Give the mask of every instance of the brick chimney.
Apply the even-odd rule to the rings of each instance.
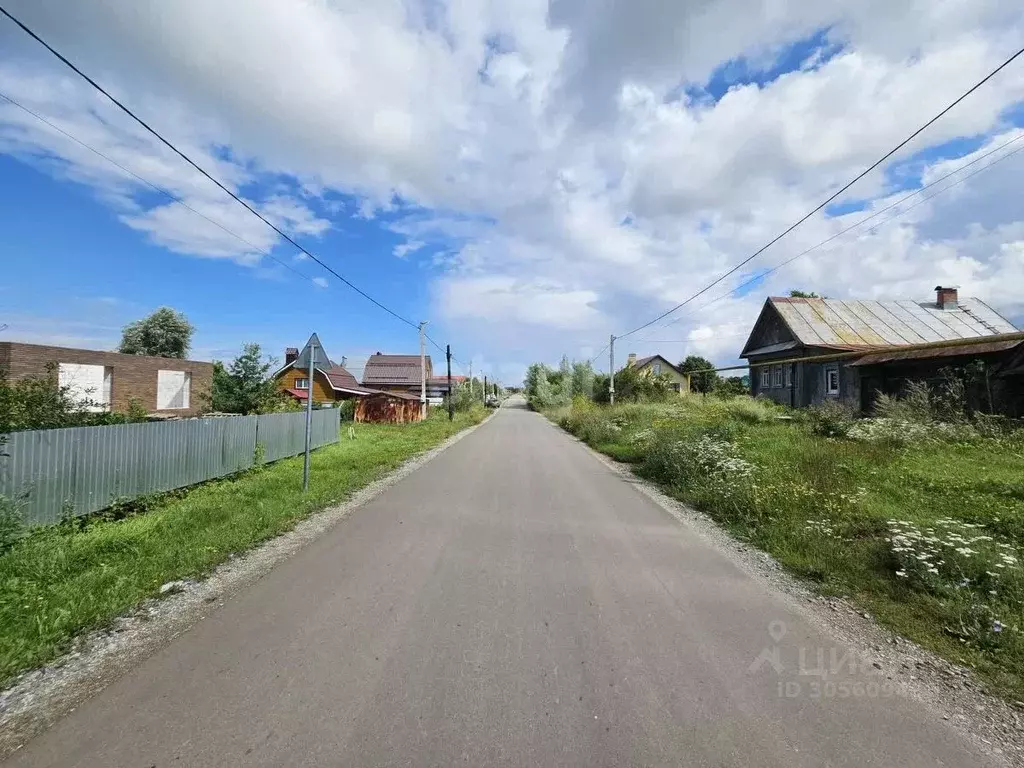
[[[958,308],[958,290],[956,286],[950,287],[936,286],[937,299],[936,303],[938,308],[946,310]]]
[[[285,349],[285,364],[287,365],[293,363],[298,357],[299,351],[296,347],[290,347]]]
[[[629,353],[627,360],[627,366],[631,366],[635,365],[637,358],[636,353]]]

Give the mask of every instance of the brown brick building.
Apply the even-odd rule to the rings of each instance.
[[[98,404],[96,410],[126,411],[132,399],[137,400],[147,412],[165,415],[191,416],[209,409],[212,386],[213,363],[169,358],[130,355],[118,353],[0,341],[0,369],[10,380],[47,375],[49,365],[54,367],[60,385],[69,386],[75,396]]]

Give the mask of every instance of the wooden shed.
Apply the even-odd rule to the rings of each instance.
[[[390,423],[403,423],[416,422],[422,420],[420,398],[415,395],[397,392],[385,392],[381,391],[364,396],[357,401],[354,416],[355,422]]]

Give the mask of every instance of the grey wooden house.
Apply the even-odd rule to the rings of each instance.
[[[772,363],[751,369],[751,395],[767,397],[792,407],[805,407],[833,399],[845,401],[858,410],[869,410],[876,392],[898,393],[907,380],[932,378],[943,367],[983,358],[994,364],[1003,380],[1003,386],[1016,391],[1024,380],[1024,347],[1020,340],[995,340],[991,343],[906,350],[901,347],[1015,333],[1015,326],[978,298],[959,299],[957,289],[937,287],[935,301],[894,300],[890,301],[781,297],[768,297],[740,355],[750,363]],[[862,351],[866,354],[830,362],[792,362],[798,358]]]

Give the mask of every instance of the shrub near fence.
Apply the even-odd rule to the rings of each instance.
[[[194,419],[167,422],[86,427],[18,432],[6,435],[0,447],[0,496],[16,499],[27,525],[51,524],[68,515],[78,516],[104,509],[114,501],[172,490],[252,468],[257,444],[262,445],[265,462],[300,454],[304,449],[305,412],[260,415]],[[314,448],[339,441],[339,417],[337,409],[314,410],[311,443]]]

